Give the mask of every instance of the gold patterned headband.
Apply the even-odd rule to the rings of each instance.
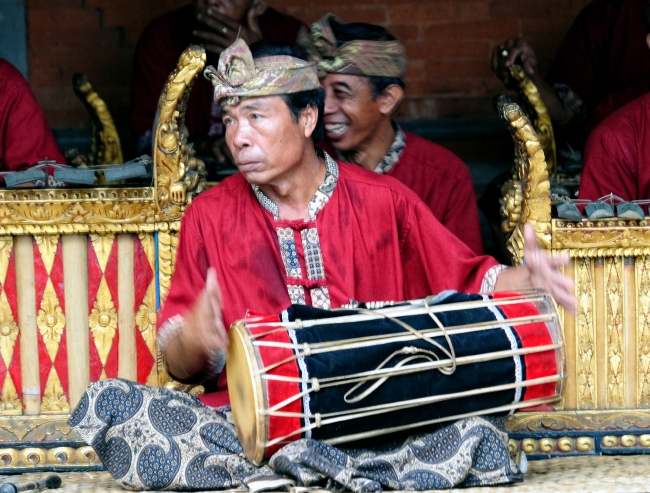
[[[332,24],[345,24],[340,19],[332,14],[328,14],[311,26],[311,34],[301,30],[299,37],[299,43],[308,51],[309,59],[317,64],[319,76],[323,77],[329,73],[337,73],[354,75],[402,78],[405,74],[406,60],[404,46],[396,40],[387,41],[354,40],[345,43],[338,48],[336,38],[332,29]]]
[[[248,45],[239,37],[233,44],[221,53],[217,70],[212,66],[207,67],[204,72],[204,76],[214,84],[214,101],[219,104],[236,104],[242,99],[256,97],[287,94],[321,88],[315,63],[302,60],[289,56],[270,56],[254,59]]]

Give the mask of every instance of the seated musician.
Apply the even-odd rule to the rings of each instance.
[[[155,19],[146,27],[137,44],[134,57],[134,69],[132,83],[132,102],[131,123],[138,153],[149,153],[152,141],[152,132],[159,96],[169,75],[173,71],[182,52],[191,43],[204,44],[209,64],[216,65],[221,51],[231,44],[238,35],[249,43],[262,39],[275,43],[285,44],[295,42],[299,31],[304,25],[299,21],[268,7],[267,0],[193,0],[192,4],[169,12]],[[220,161],[224,161],[228,154],[223,137],[223,128],[218,105],[212,104],[212,87],[208,80],[196,79],[188,101],[185,122],[196,150],[200,155],[216,157]]]
[[[215,100],[222,105],[226,139],[240,172],[193,199],[182,220],[175,269],[169,293],[159,319],[158,343],[172,376],[188,382],[224,375],[224,349],[228,342],[227,327],[251,311],[268,314],[279,313],[293,303],[332,310],[354,300],[402,300],[422,297],[448,288],[471,292],[545,287],[570,311],[575,303],[571,282],[555,269],[567,260],[549,257],[538,249],[531,227],[526,233],[526,265],[509,269],[487,256],[478,256],[440,224],[418,196],[394,178],[333,159],[313,146],[322,139],[324,97],[315,64],[306,62],[298,50],[261,45],[252,53],[240,38],[220,56],[218,68],[205,70],[215,85]],[[479,485],[522,480],[518,470],[509,465],[507,434],[486,419],[462,429],[470,435],[456,451],[438,453],[440,442],[450,449],[459,444],[458,429],[433,431],[418,448],[427,459],[417,460],[418,470],[409,472],[404,448],[389,462],[368,465],[373,471],[382,468],[370,481],[360,469],[351,476],[351,461],[339,476],[341,454],[326,457],[335,467],[311,466],[330,447],[307,439],[291,450],[298,456],[256,469],[245,459],[234,429],[221,412],[215,412],[185,394],[158,387],[145,387],[118,380],[93,382],[70,419],[74,430],[93,446],[113,476],[130,489],[206,489],[238,487],[255,475],[283,474],[299,477],[299,484],[309,486],[331,476],[357,491],[378,491],[380,477],[394,485],[388,468],[397,468],[407,476],[404,489],[448,488],[468,478]],[[201,400],[213,406],[229,402],[207,397]],[[488,476],[482,484],[472,474]]]
[[[535,53],[523,39],[509,39],[495,48],[492,55],[492,68],[508,88],[512,83],[507,68],[518,59],[538,88],[556,128],[566,127],[564,131],[572,133],[575,143],[581,146],[589,132],[609,114],[650,90],[650,54],[646,45],[650,19],[648,2],[644,0],[594,0],[581,11],[566,36],[545,79],[538,73]]]
[[[613,194],[627,201],[646,199],[650,199],[650,93],[623,107],[604,120],[590,135],[585,148],[584,163],[579,192],[579,199],[596,200],[606,195]]]
[[[46,159],[62,164],[66,162],[56,142],[43,112],[39,106],[31,90],[27,81],[19,71],[7,60],[0,58],[0,171],[18,171],[34,165]]]
[[[260,313],[277,313],[293,302],[325,309],[337,308],[353,299],[360,301],[413,299],[448,289],[469,292],[524,289],[536,285],[551,292],[558,302],[570,308],[574,304],[570,281],[554,268],[565,260],[549,257],[538,249],[531,228],[527,233],[526,265],[509,269],[487,256],[478,256],[439,223],[424,202],[398,180],[333,159],[313,146],[323,138],[323,99],[315,64],[287,57],[294,52],[266,46],[256,51],[256,63],[243,40],[238,40],[221,56],[218,72],[211,73],[215,86],[215,99],[222,104],[226,138],[240,173],[224,180],[220,185],[198,196],[188,208],[182,220],[175,273],[160,320],[159,340],[171,373],[180,380],[193,381],[218,374],[223,366],[223,349],[227,343],[226,326],[245,316],[248,308]]]
[[[472,180],[467,166],[455,155],[441,146],[401,129],[391,117],[404,96],[403,77],[407,66],[403,46],[383,27],[360,23],[345,24],[330,13],[312,26],[310,39],[304,39],[312,60],[316,61],[326,95],[324,115],[326,136],[338,158],[374,171],[392,176],[414,191],[431,210],[439,221],[477,254],[483,253],[478,211]]]

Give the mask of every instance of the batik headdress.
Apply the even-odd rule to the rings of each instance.
[[[241,99],[264,96],[288,94],[321,88],[315,64],[290,56],[268,56],[254,59],[248,45],[239,37],[233,44],[221,53],[217,70],[212,66],[207,67],[204,72],[204,76],[213,83],[215,88],[214,97],[215,102],[223,105],[228,104],[237,104]]]
[[[345,24],[340,19],[332,14],[328,14],[312,25],[310,34],[303,30],[299,36],[299,43],[308,51],[309,59],[317,64],[319,76],[323,77],[329,73],[336,73],[354,75],[389,77],[400,78],[404,76],[406,67],[406,57],[403,45],[396,40],[388,41],[355,40],[344,43],[338,48],[336,38],[332,29],[332,24]]]

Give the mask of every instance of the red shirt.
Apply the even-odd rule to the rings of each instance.
[[[56,142],[43,112],[36,101],[27,81],[13,65],[0,57],[0,171],[16,171],[30,167],[47,158],[61,164],[66,162]]]
[[[441,146],[404,130],[405,140],[404,148],[397,163],[392,166],[386,174],[395,178],[415,192],[420,199],[427,205],[439,222],[460,239],[478,255],[483,254],[483,249],[478,210],[471,176],[468,168],[463,161],[450,151]],[[318,145],[334,156],[337,152],[328,140]]]
[[[612,193],[626,200],[650,199],[650,93],[623,107],[604,120],[591,134],[585,148],[584,165],[578,198],[593,200]]]
[[[478,255],[483,254],[483,249],[478,210],[472,179],[468,168],[463,161],[450,151],[439,145],[408,132],[404,132],[406,139],[405,147],[399,160],[387,173],[401,182],[416,193],[419,198],[427,205],[439,222],[460,239]]]
[[[167,78],[175,68],[182,53],[191,43],[199,43],[192,33],[197,27],[193,5],[171,11],[155,19],[146,27],[137,44],[134,57],[134,67],[132,83],[132,107],[131,122],[135,135],[139,136],[152,129],[159,98]],[[195,80],[188,100],[185,123],[192,138],[207,136],[210,124],[211,103],[213,99],[213,85],[200,74]],[[300,21],[268,8],[258,20],[264,39],[276,44],[290,44],[296,42],[299,30],[303,25]],[[216,66],[216,60],[207,62]]]
[[[339,176],[330,198],[311,221],[286,221],[276,218],[260,204],[250,185],[240,173],[227,178],[216,187],[199,195],[188,208],[182,220],[177,255],[177,262],[169,293],[159,320],[161,324],[174,315],[186,312],[203,288],[208,267],[214,267],[223,293],[223,315],[226,326],[243,317],[249,309],[257,313],[279,313],[291,304],[288,285],[304,287],[306,305],[323,306],[310,292],[326,289],[332,309],[354,300],[358,301],[389,300],[397,301],[422,297],[448,289],[470,292],[480,292],[485,274],[498,263],[491,257],[476,255],[438,222],[427,206],[410,190],[396,180],[347,163],[339,163]],[[290,270],[286,258],[294,263]]]

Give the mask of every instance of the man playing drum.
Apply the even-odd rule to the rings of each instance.
[[[535,286],[546,288],[565,308],[574,309],[573,284],[556,270],[565,260],[546,256],[537,246],[532,228],[527,231],[526,266],[507,269],[488,256],[479,257],[440,224],[417,195],[395,179],[333,159],[313,147],[323,137],[323,95],[315,64],[296,58],[293,49],[262,46],[253,54],[240,38],[220,56],[218,69],[208,68],[205,74],[215,83],[215,100],[222,104],[227,141],[240,172],[198,196],[188,208],[182,220],[175,271],[161,318],[158,341],[171,375],[187,383],[217,377],[225,388],[224,349],[228,343],[227,327],[253,310],[259,314],[278,314],[292,303],[330,310],[354,301],[407,300],[450,289],[468,292],[524,289]],[[70,424],[96,451],[115,479],[130,489],[151,490],[236,488],[262,477],[275,481],[293,477],[299,485],[325,484],[327,477],[355,491],[380,491],[380,484],[396,489],[422,490],[521,481],[521,473],[508,454],[508,436],[501,426],[488,418],[471,417],[404,443],[391,451],[370,452],[355,458],[326,444],[307,439],[288,444],[259,469],[246,459],[234,428],[223,412],[215,412],[189,395],[158,387],[147,387],[117,379],[91,383],[71,417]],[[210,397],[200,400],[214,407],[229,401]]]
[[[183,381],[196,381],[219,374],[223,366],[228,326],[251,310],[260,313],[278,313],[293,302],[329,309],[354,301],[415,299],[448,289],[469,292],[523,289],[542,286],[570,310],[574,304],[572,282],[555,270],[565,259],[549,257],[538,249],[531,227],[526,237],[526,265],[509,269],[487,256],[478,256],[440,224],[425,204],[412,191],[394,179],[331,158],[313,149],[323,136],[323,98],[315,64],[290,57],[291,51],[262,46],[254,58],[241,38],[221,56],[218,70],[211,75],[215,84],[215,99],[222,104],[227,141],[240,172],[194,200],[183,217],[177,256],[177,266],[160,320],[159,339],[171,375]]]

